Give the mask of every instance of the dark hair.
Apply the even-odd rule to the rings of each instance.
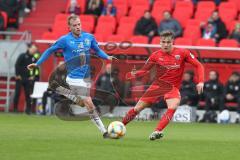
[[[190,76],[190,78],[193,82],[194,76],[194,71],[193,70],[189,70],[184,73],[185,74],[191,75]]]
[[[174,36],[174,32],[173,32],[169,30],[165,30],[160,33],[160,37],[171,37],[173,40]]]

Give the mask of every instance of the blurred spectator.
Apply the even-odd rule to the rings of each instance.
[[[239,122],[240,106],[240,74],[237,72],[233,72],[228,81],[225,87],[225,102],[237,102],[238,104],[238,105],[237,112],[238,110],[237,122]]]
[[[137,22],[134,30],[134,34],[137,35],[141,35],[148,36],[149,40],[149,42],[151,41],[153,37],[157,34],[157,30],[158,28],[156,23],[154,19],[151,15],[150,11],[145,11],[144,16],[140,18]]]
[[[203,95],[204,97],[206,111],[203,116],[202,120],[199,121],[202,122],[217,122],[217,115],[215,111],[213,110],[217,109],[217,110],[221,108],[224,104],[222,96],[223,96],[223,86],[219,81],[219,77],[218,72],[214,71],[210,71],[209,74],[209,81],[205,82],[204,87]]]
[[[188,71],[184,73],[183,78],[182,84],[180,89],[181,97],[182,97],[181,100],[180,104],[182,105],[186,104],[190,106],[197,106],[198,102],[198,94],[196,89],[196,85],[193,81],[194,75],[193,71]]]
[[[219,15],[218,11],[214,11],[212,14],[212,15],[210,19],[216,27],[216,32],[215,36],[214,36],[218,43],[221,39],[222,39],[227,37],[228,33],[226,29],[226,27],[224,23],[219,16]]]
[[[1,9],[0,12],[0,31],[1,31],[5,30],[4,25],[5,21],[3,16],[1,12]]]
[[[109,105],[109,117],[113,117],[113,110],[115,107],[116,104],[117,106],[118,93],[120,93],[121,85],[118,75],[118,70],[116,70],[116,69],[112,71],[112,67],[111,64],[107,64],[106,68],[106,72],[99,76],[99,77],[96,83],[96,93],[95,98],[100,101],[104,100],[106,101],[102,103]],[[99,105],[99,103],[96,104]]]
[[[70,7],[69,5],[68,12],[69,14],[73,14],[80,15],[81,11],[81,9],[78,3],[77,4],[77,0],[71,0],[70,3]]]
[[[236,40],[240,43],[240,23],[237,23],[235,26],[235,27],[230,36],[231,39],[235,39]]]
[[[218,72],[214,71],[210,71],[209,74],[209,79],[204,85],[204,90],[203,94],[205,103],[206,107],[205,105],[207,111],[211,109],[221,109],[224,103],[222,98],[221,98],[223,95],[223,86],[220,82],[219,80],[219,76]]]
[[[216,40],[215,37],[216,31],[217,31],[216,27],[213,22],[209,21],[204,28],[202,32],[202,38],[207,39],[212,39]]]
[[[220,4],[221,0],[214,0],[215,4],[218,5]],[[192,0],[192,1],[194,4],[195,6],[197,4],[199,0]]]
[[[164,17],[162,21],[160,23],[158,30],[159,33],[165,30],[170,30],[174,32],[175,36],[176,37],[177,37],[181,36],[182,32],[182,28],[178,21],[171,17],[171,15],[169,11],[165,11],[163,14],[163,18]]]
[[[29,64],[37,62],[33,55],[37,52],[37,47],[33,44],[29,44],[28,49],[25,53],[20,54],[18,58],[17,59],[15,66],[16,77],[15,78],[16,80],[14,100],[14,112],[18,112],[18,104],[21,91],[21,86],[25,87],[24,88],[26,103],[27,106],[25,110],[26,113],[29,114],[31,113],[31,102],[30,95],[32,91],[34,78],[31,74],[27,67]]]
[[[113,5],[113,1],[109,1],[111,2],[108,2],[106,6],[103,8],[102,15],[109,16],[116,16],[117,10],[115,6]]]
[[[103,0],[88,0],[86,10],[86,14],[92,14],[98,16],[100,16],[102,12],[103,7],[104,5]]]
[[[17,0],[0,0],[0,10],[2,10],[6,12],[8,16],[8,20],[10,23],[10,25],[12,25],[17,28],[18,28],[19,24],[19,14],[21,6],[21,3]]]

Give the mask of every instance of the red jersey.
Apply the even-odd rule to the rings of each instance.
[[[204,82],[204,70],[203,66],[189,50],[183,49],[173,48],[172,52],[170,54],[163,52],[159,50],[155,52],[151,55],[142,69],[136,72],[136,76],[140,76],[144,74],[150,70],[154,65],[156,65],[157,73],[157,78],[166,82],[169,83],[175,87],[179,89],[180,85],[181,85],[182,77],[184,70],[185,64],[186,62],[191,64],[195,67],[197,68],[198,82]]]

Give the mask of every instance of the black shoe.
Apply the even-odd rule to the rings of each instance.
[[[236,123],[240,123],[239,118],[237,118],[235,122]]]
[[[110,138],[109,134],[107,133],[109,132],[105,132],[103,135],[103,138],[106,139]]]
[[[151,140],[161,139],[163,136],[163,132],[161,131],[154,131],[149,137],[150,141]]]

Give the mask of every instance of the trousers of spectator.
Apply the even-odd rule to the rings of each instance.
[[[209,96],[205,98],[205,108],[207,111],[210,110],[223,110],[224,106],[224,100],[225,99],[214,96],[213,97]],[[213,101],[214,98],[214,103]]]
[[[16,80],[15,92],[14,101],[14,111],[17,111],[18,110],[18,106],[21,90],[22,85],[24,89],[26,103],[26,107],[25,112],[27,113],[31,113],[31,101],[30,94],[32,93],[32,89],[33,85],[32,86],[32,81],[28,80]]]

